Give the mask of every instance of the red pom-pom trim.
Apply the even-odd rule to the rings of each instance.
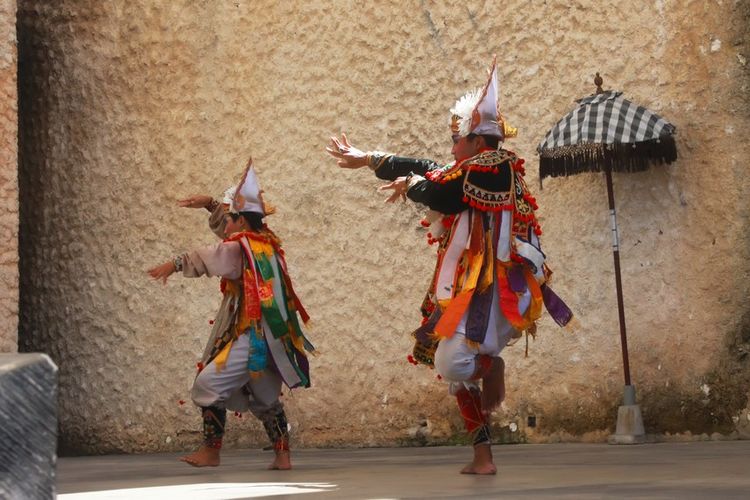
[[[516,254],[511,254],[511,260],[513,260],[515,262],[523,264],[525,261],[522,257]]]

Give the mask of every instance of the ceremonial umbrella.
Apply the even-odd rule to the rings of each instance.
[[[613,253],[625,386],[625,404],[635,405],[635,393],[631,383],[619,257],[619,243],[612,180],[612,171],[621,172],[643,171],[651,164],[669,164],[677,158],[674,137],[675,127],[658,115],[623,98],[620,91],[602,91],[602,80],[598,72],[594,81],[597,86],[596,94],[577,100],[578,106],[556,123],[537,147],[540,158],[540,184],[545,177],[566,176],[584,172],[605,172],[611,224]]]

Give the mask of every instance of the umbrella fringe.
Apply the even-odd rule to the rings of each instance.
[[[543,178],[547,177],[568,176],[586,172],[603,172],[608,165],[613,172],[634,172],[647,170],[650,164],[669,164],[676,160],[677,156],[675,141],[673,136],[667,135],[657,139],[635,143],[597,144],[583,144],[544,150],[540,153],[540,189]]]

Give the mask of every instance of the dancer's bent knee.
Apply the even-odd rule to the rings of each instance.
[[[435,353],[435,368],[440,375],[447,381],[466,381],[471,379],[476,369],[476,355],[466,343],[464,334],[456,333],[453,337],[441,341]]]

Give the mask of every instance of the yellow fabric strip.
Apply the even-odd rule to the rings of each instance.
[[[484,254],[485,256],[483,264],[483,279],[478,284],[478,288],[480,292],[486,290],[490,285],[491,287],[494,277],[494,253],[492,247],[492,234],[490,229],[484,235]]]
[[[534,322],[541,317],[543,301],[543,298],[539,283],[534,276],[528,266],[524,266],[524,274],[526,278],[528,288],[531,294],[531,301],[528,309],[525,315],[526,319],[530,322]]]
[[[248,238],[251,248],[253,254],[258,255],[263,254],[270,258],[274,254],[274,250],[272,245],[268,242],[264,242],[256,240],[252,238]]]
[[[230,340],[226,345],[219,353],[214,359],[213,362],[215,364],[217,373],[219,373],[225,366],[228,359],[229,352],[233,344],[234,340]]]
[[[295,330],[289,322],[287,323],[288,327],[289,335],[293,344],[297,350],[300,354],[305,355],[306,350],[305,350],[303,338],[297,334]]]

